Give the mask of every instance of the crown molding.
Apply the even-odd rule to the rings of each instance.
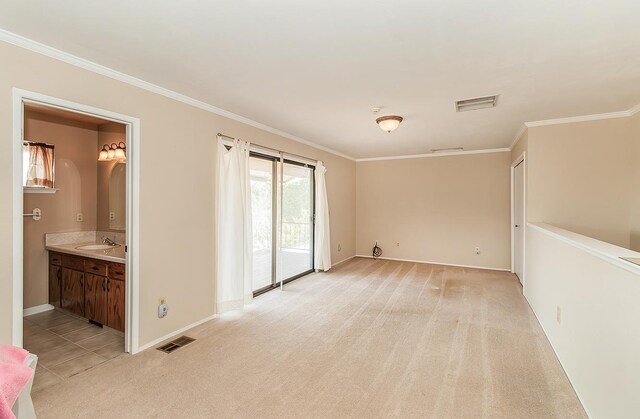
[[[526,124],[522,124],[518,130],[516,134],[514,139],[509,147],[509,150],[513,150],[513,149],[515,146],[527,129],[527,128]]]
[[[640,104],[628,110],[615,112],[587,115],[554,119],[527,122],[524,124],[528,127],[535,127],[571,123],[591,121],[620,118],[629,117],[633,115],[640,110]]]
[[[634,115],[640,111],[640,103],[630,109],[623,111],[587,115],[554,119],[525,122],[519,129],[514,139],[509,148],[511,151],[520,138],[527,128],[553,125],[571,123],[601,120],[629,117]]]
[[[0,28],[0,41],[8,43],[66,63],[116,80],[163,96],[186,104],[242,123],[262,130],[312,147],[354,161],[355,158],[327,147],[318,144],[231,112],[182,94],[151,83],[68,53]]]
[[[510,148],[495,148],[493,149],[484,149],[478,150],[460,151],[431,153],[420,154],[404,155],[383,157],[363,158],[356,159],[356,162],[380,161],[389,160],[398,160],[405,159],[426,158],[437,157],[454,156],[465,155],[484,154],[491,153],[510,152]]]
[[[231,119],[256,128],[356,162],[448,156],[474,154],[502,152],[511,150],[527,128],[551,125],[627,117],[634,115],[640,111],[640,104],[625,111],[525,122],[519,129],[509,148],[504,148],[451,152],[367,158],[357,159],[351,156],[253,120],[179,93],[126,74],[35,41],[0,28],[0,41],[8,43],[66,63],[169,98],[223,117]]]

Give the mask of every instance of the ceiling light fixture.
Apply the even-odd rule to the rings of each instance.
[[[462,147],[449,147],[451,148],[447,148],[431,149],[432,154],[433,153],[454,152],[457,151],[462,151],[465,149]]]
[[[381,129],[389,133],[393,131],[398,128],[399,124],[403,121],[403,117],[392,115],[388,116],[383,116],[376,119],[376,123],[380,126]]]
[[[126,146],[124,142],[119,142],[118,144],[112,143],[111,145],[105,144],[102,149],[99,153],[98,161],[113,161],[115,160],[122,163],[126,162]]]

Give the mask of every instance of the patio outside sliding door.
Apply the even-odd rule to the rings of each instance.
[[[252,153],[250,159],[253,236],[253,293],[257,295],[280,285],[278,277],[284,278],[284,283],[313,271],[314,181],[314,167],[291,161],[285,160],[280,174],[280,162],[277,157]],[[277,235],[279,222],[282,230],[281,255],[277,259]],[[283,206],[278,210],[279,203]],[[280,265],[276,267],[276,260]]]
[[[276,191],[275,184],[276,174],[275,158],[267,156],[258,156],[252,154],[250,158],[250,179],[252,214],[253,244],[253,292],[259,291],[271,288],[274,284],[275,264],[274,252],[276,247],[273,227],[275,219],[275,195]]]
[[[314,168],[307,165],[285,160],[284,165],[282,192],[282,220],[281,271],[281,275],[285,281],[290,280],[311,272],[313,268],[314,194]]]

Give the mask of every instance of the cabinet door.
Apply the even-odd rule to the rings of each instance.
[[[108,277],[107,284],[107,321],[106,325],[114,329],[124,332],[125,326],[125,282],[120,280],[115,280]]]
[[[61,290],[62,274],[60,266],[50,265],[49,268],[49,303],[57,307],[61,307]]]
[[[62,267],[62,308],[70,311],[80,316],[84,316],[84,272]]]
[[[107,277],[86,273],[85,276],[85,302],[85,317],[90,320],[103,324],[106,324],[107,312]]]

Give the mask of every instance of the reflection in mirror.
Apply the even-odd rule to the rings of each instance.
[[[23,144],[22,154],[23,166],[23,187],[28,188],[54,188],[55,178],[55,164],[54,145],[39,142],[25,141]]]
[[[110,176],[109,183],[109,228],[112,230],[119,230],[124,231],[126,227],[126,165],[123,163],[119,163],[113,166]]]

